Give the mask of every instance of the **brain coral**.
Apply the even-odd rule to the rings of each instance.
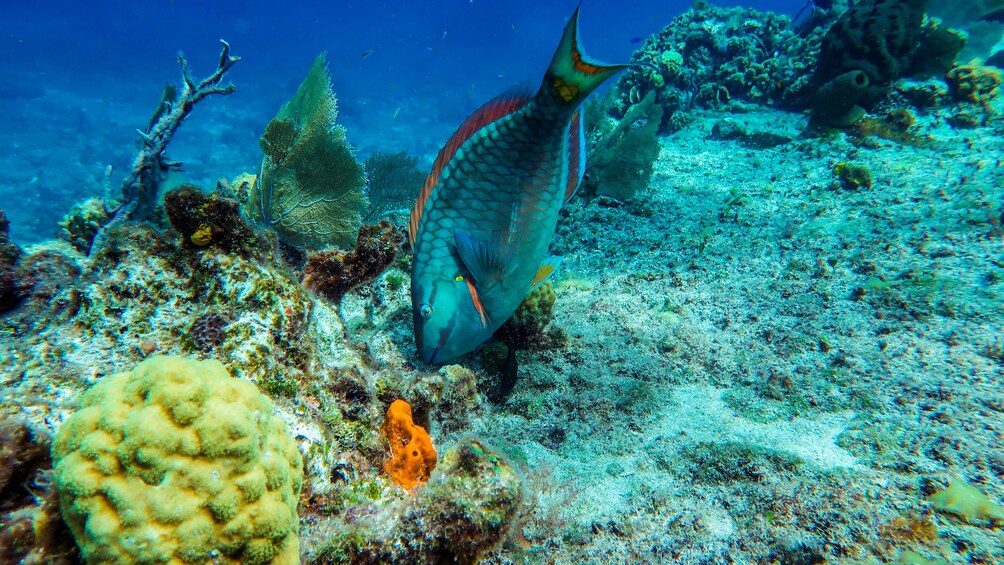
[[[105,377],[82,396],[81,408],[60,427],[51,450],[62,511],[88,563],[299,563],[298,520],[296,509],[302,480],[302,459],[283,423],[274,416],[271,403],[252,383],[231,377],[220,362],[155,356],[128,372]]]

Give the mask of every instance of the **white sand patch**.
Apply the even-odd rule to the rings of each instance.
[[[739,442],[777,451],[784,451],[795,455],[808,462],[824,469],[843,467],[857,467],[857,460],[850,453],[836,445],[836,439],[845,429],[854,416],[853,412],[826,413],[784,421],[760,423],[738,416],[721,398],[725,390],[705,385],[677,387],[674,395],[675,405],[672,411],[665,414],[654,427],[650,437],[685,438],[687,442]]]

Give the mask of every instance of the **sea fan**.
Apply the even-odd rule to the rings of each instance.
[[[285,104],[266,128],[260,142],[264,154],[259,175],[242,203],[242,213],[252,221],[272,229],[286,242],[295,245],[313,247],[332,245],[351,247],[363,214],[368,204],[364,189],[366,182],[363,168],[353,154],[347,141],[344,127],[335,123],[337,115],[337,101],[332,91],[325,56],[322,52],[315,61],[310,71],[290,101]]]

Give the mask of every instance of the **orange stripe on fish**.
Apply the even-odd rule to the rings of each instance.
[[[425,181],[411,213],[409,225],[409,242],[414,247],[415,241],[425,205],[438,182],[443,170],[461,146],[476,132],[487,125],[521,108],[530,101],[531,95],[526,92],[510,92],[501,95],[483,105],[464,121],[440,151],[428,176]]]
[[[488,326],[485,309],[481,301],[476,288],[470,278],[465,279],[468,288],[475,308],[480,316],[482,327],[487,328]]]
[[[577,37],[572,37],[572,49],[571,56],[574,67],[576,71],[589,75],[596,75],[608,71],[609,66],[595,64],[585,61],[578,45],[578,41]]]

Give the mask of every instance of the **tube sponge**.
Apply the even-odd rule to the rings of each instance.
[[[822,86],[816,94],[812,110],[812,122],[818,125],[840,127],[846,127],[852,124],[865,115],[865,111],[857,103],[866,95],[870,82],[867,74],[862,71],[855,70],[843,73]]]
[[[302,482],[302,459],[284,424],[274,416],[271,402],[250,382],[232,378],[220,362],[161,356],[148,359],[129,372],[107,376],[83,395],[80,409],[59,428],[51,450],[62,513],[88,563],[212,563],[275,564],[299,563],[297,503]]]

